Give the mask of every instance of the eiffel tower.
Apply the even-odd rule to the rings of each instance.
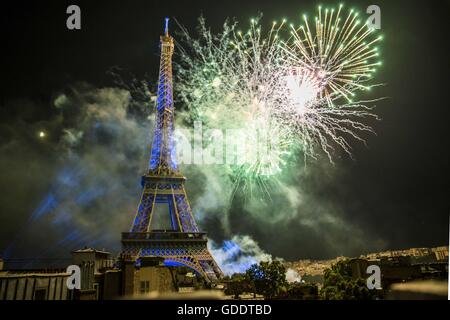
[[[173,81],[172,76],[172,56],[174,48],[174,41],[168,31],[168,18],[166,18],[164,35],[160,37],[161,52],[158,87],[156,105],[156,121],[150,159],[149,169],[142,177],[141,183],[143,188],[139,205],[130,232],[122,232],[122,252],[137,259],[147,256],[156,256],[163,257],[166,265],[183,265],[191,268],[201,275],[208,281],[215,281],[223,275],[220,269],[207,249],[207,242],[206,233],[199,231],[189,203],[184,184],[186,179],[178,169],[175,157],[175,149],[173,133],[174,127]]]

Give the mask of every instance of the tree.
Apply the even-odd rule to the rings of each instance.
[[[370,290],[367,288],[365,279],[360,278],[355,280],[352,276],[352,271],[351,266],[348,260],[344,260],[338,262],[331,267],[331,269],[327,269],[324,274],[324,284],[321,293],[321,298],[328,300],[372,300],[377,296],[377,292],[374,290]]]
[[[290,283],[286,292],[282,297],[284,299],[288,299],[303,300],[307,299],[309,300],[318,299],[318,289],[317,285],[313,284],[308,284],[296,282],[292,283]]]
[[[234,274],[230,277],[229,277],[225,280],[226,284],[225,294],[234,296],[234,299],[239,299],[239,295],[247,291],[249,291],[249,287],[248,282],[243,274]]]
[[[279,261],[275,261],[269,262],[263,261],[258,264],[252,265],[246,272],[245,276],[246,278],[252,286],[254,295],[256,295],[256,293],[261,294],[266,298],[272,299],[277,296],[282,292],[286,290],[287,285],[286,276],[286,270],[283,264]]]

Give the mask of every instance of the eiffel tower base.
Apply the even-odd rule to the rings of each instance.
[[[183,265],[192,269],[197,273],[202,276],[209,282],[215,282],[223,276],[220,269],[209,252],[207,245],[206,234],[199,232],[193,233],[170,231],[153,231],[144,233],[132,232],[122,233],[122,253],[131,256],[135,259],[147,256],[158,256],[164,258],[167,265]]]

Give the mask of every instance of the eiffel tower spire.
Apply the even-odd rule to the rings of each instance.
[[[185,179],[178,170],[175,157],[174,128],[174,112],[172,66],[172,57],[174,49],[174,39],[169,35],[168,24],[168,18],[166,18],[164,34],[160,38],[161,55],[156,106],[156,119],[150,158],[149,168],[141,180],[143,188],[140,201],[130,232],[122,233],[122,242],[123,252],[137,258],[150,255],[164,257],[167,263],[176,263],[186,265],[202,275],[208,280],[215,280],[223,274],[208,251],[206,234],[199,231],[191,209],[184,185]]]
[[[175,150],[173,134],[174,127],[173,123],[174,117],[173,90],[172,63],[172,57],[174,49],[174,42],[168,31],[168,17],[166,19],[164,35],[160,37],[161,56],[160,61],[159,75],[156,108],[156,121],[150,160],[149,171],[155,174],[177,174],[177,168],[175,156]]]

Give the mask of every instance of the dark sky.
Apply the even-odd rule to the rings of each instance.
[[[448,87],[449,83],[448,28],[449,1],[375,1],[381,7],[382,33],[386,36],[382,46],[383,67],[378,75],[379,81],[387,84],[377,93],[389,98],[378,103],[377,112],[383,120],[375,124],[377,135],[369,138],[368,147],[356,146],[354,160],[338,162],[340,174],[329,184],[321,185],[315,198],[338,203],[345,217],[364,230],[386,241],[379,249],[443,245],[448,244],[449,212],[449,122]],[[54,116],[53,98],[68,86],[81,81],[100,88],[109,84],[108,71],[113,65],[128,70],[139,78],[146,76],[157,81],[158,41],[165,16],[173,17],[188,28],[195,27],[198,15],[203,14],[210,25],[218,30],[226,17],[235,17],[245,21],[263,11],[266,21],[283,18],[296,19],[302,11],[313,11],[318,2],[297,0],[293,1],[129,1],[10,1],[2,4],[1,15],[2,48],[1,71],[1,145],[11,142],[13,128],[5,129],[6,125],[17,123],[17,119],[34,123]],[[303,244],[294,242],[297,224],[292,223],[279,230],[264,227],[252,229],[245,224],[246,218],[242,216],[242,222],[236,220],[236,233],[251,233],[266,251],[290,259],[302,257],[322,258],[349,252],[331,251],[307,243],[299,255],[295,248]],[[0,251],[9,244],[13,235],[17,234],[39,200],[39,196],[19,197],[14,207],[6,203],[16,190],[23,189],[27,178],[22,176],[1,182],[0,209]],[[66,29],[66,7],[70,4],[79,4],[82,12],[82,31],[70,31]],[[373,1],[344,2],[347,7],[353,4],[362,12]],[[33,182],[33,192],[44,193],[49,184]],[[49,161],[43,157],[24,160],[22,171],[27,171],[27,162]],[[204,224],[214,230],[214,221]],[[349,253],[357,254],[365,248]],[[367,250],[378,247],[368,245]],[[1,154],[5,160],[9,155]]]

